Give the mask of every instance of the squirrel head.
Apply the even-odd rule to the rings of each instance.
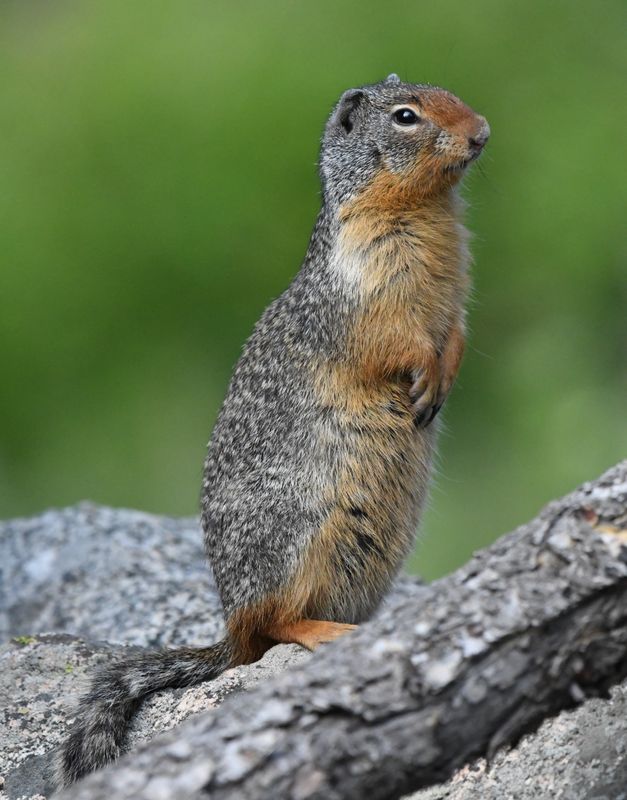
[[[447,90],[429,85],[405,83],[393,74],[382,82],[345,91],[327,122],[322,144],[320,164],[325,200],[337,207],[379,185],[385,187],[385,195],[392,202],[410,205],[423,199],[447,192],[460,181],[468,165],[478,157],[488,139],[490,131],[487,121]]]

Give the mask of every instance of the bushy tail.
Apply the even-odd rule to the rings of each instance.
[[[118,757],[123,750],[130,721],[141,702],[147,695],[162,689],[190,686],[214,678],[233,664],[233,651],[229,639],[225,638],[215,645],[200,649],[185,648],[137,655],[125,661],[105,666],[96,672],[89,691],[80,701],[76,721],[68,738],[57,753],[54,768],[57,787],[67,786],[92,771],[104,766]]]

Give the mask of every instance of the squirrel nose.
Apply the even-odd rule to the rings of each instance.
[[[478,131],[471,136],[468,137],[468,142],[471,149],[476,154],[480,153],[490,137],[490,129],[486,120],[482,118],[482,123]]]

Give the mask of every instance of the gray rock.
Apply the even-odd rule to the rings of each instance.
[[[411,800],[560,800],[627,800],[627,684],[613,689],[610,700],[591,699],[582,706],[544,723],[536,734],[525,737],[515,749],[497,755],[489,769],[483,760],[463,769],[448,783],[413,795]],[[61,742],[71,724],[73,707],[77,696],[86,683],[86,677],[95,666],[125,654],[125,648],[99,643],[91,643],[66,635],[42,635],[7,644],[0,651],[0,774],[4,779],[7,799],[26,797],[30,800],[47,796],[51,789],[46,774],[51,751]],[[309,656],[295,646],[279,646],[270,651],[259,663],[227,671],[216,680],[189,689],[165,691],[147,700],[135,720],[130,737],[130,747],[176,725],[193,714],[218,706],[227,695],[244,690]]]
[[[45,794],[51,789],[45,773],[49,752],[62,738],[67,728],[68,716],[73,704],[76,691],[85,684],[85,674],[97,665],[113,658],[121,648],[103,644],[90,644],[70,636],[52,634],[35,637],[26,636],[1,647],[0,653],[0,775],[4,780],[5,790],[10,798]]]
[[[564,712],[557,717],[542,724],[535,734],[524,737],[517,747],[498,754],[490,766],[483,759],[461,770],[447,783],[412,795],[411,800],[542,800],[627,800],[627,683],[612,689],[610,700],[591,699],[573,711]]]
[[[220,602],[204,555],[201,532],[197,519],[173,519],[130,510],[116,510],[83,503],[67,509],[49,511],[39,516],[0,523],[0,641],[6,641],[10,636],[27,635],[43,631],[62,631],[90,639],[149,646],[188,644],[205,645],[220,638],[223,628]]]
[[[203,553],[201,533],[196,519],[180,520],[84,504],[61,511],[51,511],[34,518],[0,523],[0,640],[22,636],[0,648],[0,797],[45,798],[50,789],[45,775],[49,757],[70,727],[74,705],[93,667],[125,653],[119,643],[144,646],[207,644],[222,636],[222,618],[219,600]],[[553,798],[575,800],[627,800],[627,686],[615,687],[609,700],[590,699],[580,707],[543,724],[537,733],[524,738],[516,748],[497,755],[489,769],[483,760],[460,771],[449,783],[413,795],[416,800],[519,800]],[[129,741],[132,747],[176,725],[194,713],[215,707],[230,693],[242,691],[309,656],[297,647],[275,647],[259,663],[230,670],[214,681],[195,687],[162,692],[149,699],[136,717]],[[388,602],[393,605],[400,597],[422,591],[419,580],[402,579]],[[55,634],[31,636],[41,630],[67,631],[75,636]]]

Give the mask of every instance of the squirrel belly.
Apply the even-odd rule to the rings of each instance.
[[[76,722],[55,760],[58,785],[66,785],[117,757],[124,750],[128,725],[141,700],[154,691],[210,680],[228,667],[253,662],[277,642],[293,642],[311,649],[345,634],[375,611],[412,546],[428,486],[437,433],[437,415],[454,382],[463,355],[465,307],[469,287],[467,235],[461,222],[462,208],[456,188],[467,166],[478,157],[489,136],[487,121],[446,90],[427,85],[403,83],[394,74],[385,81],[344,92],[327,122],[320,155],[323,201],[303,265],[288,289],[264,311],[236,366],[210,441],[204,468],[201,502],[206,549],[225,612],[227,636],[208,648],[174,650],[133,656],[96,672],[89,691],[80,702]]]

